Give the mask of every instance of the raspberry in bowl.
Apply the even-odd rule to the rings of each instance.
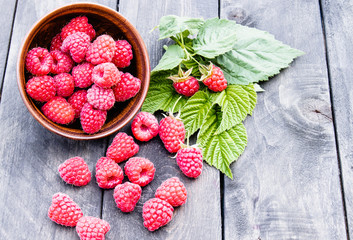
[[[43,126],[52,132],[71,139],[85,140],[102,138],[116,132],[128,123],[138,112],[147,94],[150,78],[150,69],[148,53],[142,38],[132,24],[127,21],[123,16],[114,10],[101,5],[90,3],[75,3],[57,9],[49,13],[38,21],[27,34],[20,50],[17,65],[17,81],[21,96],[27,108],[34,118]],[[95,126],[87,128],[87,121],[81,122],[80,110],[82,110],[84,104],[94,104],[90,106],[94,111],[106,111],[106,117],[103,124],[100,128]],[[42,108],[46,103],[61,96],[62,105],[72,105],[72,109],[75,113],[72,121],[55,121],[61,119],[62,109]],[[130,79],[136,79],[134,91],[116,91],[126,88],[125,77],[131,75]],[[89,92],[89,102],[76,96],[87,96]],[[101,100],[105,102],[108,97],[111,101],[107,104],[100,104]],[[45,81],[43,87],[33,83]],[[53,81],[55,85],[55,95],[53,91]],[[83,117],[87,120],[87,110]],[[97,86],[101,87],[100,92],[96,90]],[[68,82],[71,86],[65,86]],[[105,66],[95,68],[100,65]],[[86,129],[91,129],[87,133]]]

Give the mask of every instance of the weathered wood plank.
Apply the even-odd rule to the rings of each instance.
[[[307,53],[295,61],[291,68],[287,69],[269,82],[262,85],[267,92],[259,94],[257,106],[252,117],[247,118],[246,124],[248,133],[249,143],[243,155],[232,167],[235,177],[233,181],[225,177],[224,204],[224,239],[346,239],[346,235],[335,140],[331,111],[329,89],[319,5],[317,1],[283,1],[279,0],[253,1],[242,1],[222,0],[221,5],[221,17],[234,19],[241,23],[268,31],[273,34],[280,40]],[[340,92],[342,99],[348,96]],[[348,120],[344,125],[349,125]]]
[[[353,21],[353,2],[340,0],[335,2],[325,1],[321,1],[323,11],[324,23],[326,34],[326,38],[328,61],[332,99],[337,137],[338,148],[341,165],[343,183],[347,217],[349,234],[352,238],[353,234],[353,188],[352,190],[353,174],[352,170],[353,162],[353,156],[352,152],[353,146],[352,142],[353,138],[353,129],[352,124],[353,118],[352,114],[353,108],[353,95],[352,80],[353,70],[351,66],[351,61],[353,53],[352,41],[353,39],[353,34],[351,30],[351,25]]]
[[[83,157],[93,171],[97,159],[103,155],[107,145],[106,139],[88,142],[69,140],[51,133],[38,124],[34,118],[30,116],[21,99],[16,84],[16,61],[21,42],[25,35],[32,25],[36,21],[45,14],[55,8],[73,1],[31,1],[19,0],[15,20],[4,84],[3,93],[0,109],[0,207],[0,239],[78,239],[75,229],[60,226],[51,221],[46,215],[51,202],[51,198],[54,193],[60,191],[68,194],[79,204],[85,215],[100,216],[101,208],[102,191],[98,188],[94,178],[87,186],[79,188],[66,185],[60,178],[57,171],[58,165],[66,159],[77,155]],[[115,8],[117,1],[100,1]]]
[[[116,206],[112,195],[114,190],[105,191],[103,213],[103,218],[111,224],[112,228],[108,236],[112,239],[208,239],[216,240],[221,238],[220,184],[218,171],[205,164],[204,172],[198,179],[194,180],[184,177],[172,156],[164,148],[161,141],[158,137],[147,143],[139,143],[140,149],[138,156],[149,158],[155,164],[156,170],[155,178],[150,184],[143,188],[142,196],[134,212],[127,214],[122,213]],[[210,17],[216,17],[218,13],[218,1],[210,1],[206,4],[202,1],[156,1],[152,2],[135,0],[124,1],[120,0],[119,6],[119,10],[124,16],[128,18],[141,34],[147,46],[151,61],[151,67],[155,67],[163,52],[162,44],[169,44],[164,41],[157,41],[158,37],[158,31],[148,33],[152,28],[158,25],[160,17],[164,15],[172,14],[184,16],[209,18]],[[174,176],[179,177],[186,186],[188,193],[188,198],[187,203],[183,206],[175,209],[173,219],[171,223],[155,232],[151,233],[143,226],[142,209],[144,202],[153,197],[156,189],[166,179]],[[131,135],[130,125],[122,130]]]

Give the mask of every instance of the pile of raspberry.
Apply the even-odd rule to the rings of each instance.
[[[113,108],[116,102],[123,102],[133,97],[140,91],[141,81],[129,73],[120,70],[129,66],[133,57],[132,46],[125,40],[114,40],[110,35],[104,34],[96,37],[96,32],[86,16],[80,16],[73,19],[67,24],[62,29],[52,40],[49,49],[38,47],[31,49],[27,54],[25,61],[26,68],[31,76],[26,85],[26,91],[29,96],[40,104],[42,112],[47,118],[56,123],[66,125],[74,123],[78,118],[84,132],[88,134],[93,134],[99,131],[105,123],[108,111]]]

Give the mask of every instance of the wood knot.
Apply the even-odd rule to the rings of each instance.
[[[237,23],[248,26],[253,25],[253,22],[247,13],[243,8],[235,6],[230,6],[225,9],[227,19],[236,21]]]
[[[308,98],[310,99],[305,99],[302,103],[303,108],[302,106],[303,111],[302,112],[306,118],[312,121],[319,122],[332,122],[332,117],[331,108],[329,104],[325,101],[321,99],[314,99]]]

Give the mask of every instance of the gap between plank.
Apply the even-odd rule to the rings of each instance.
[[[224,186],[224,182],[225,182],[224,178],[225,178],[224,174],[221,173],[223,172],[219,172],[220,176],[220,200],[221,216],[221,223],[222,235],[222,239],[225,239],[225,234],[224,217]]]
[[[337,127],[334,109],[333,92],[331,84],[330,60],[328,53],[326,34],[325,17],[323,8],[322,4],[322,0],[319,0],[320,13],[321,19],[321,23],[322,27],[324,44],[325,50],[325,58],[327,66],[328,81],[330,97],[331,105],[332,118],[334,130],[334,136],[336,148],[338,165],[339,171],[339,176],[341,188],[341,194],[343,206],[346,233],[347,237],[347,240],[350,240],[349,229],[347,213],[345,196],[344,185],[343,181],[342,168],[340,152],[338,136]]]

